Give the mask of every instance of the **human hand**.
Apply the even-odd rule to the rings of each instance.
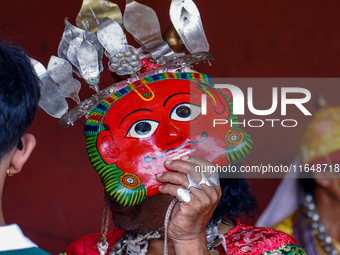
[[[172,216],[168,228],[168,236],[174,245],[177,254],[180,254],[175,247],[183,247],[188,251],[194,251],[191,249],[200,249],[200,254],[205,254],[208,250],[206,244],[206,228],[221,196],[221,191],[220,187],[211,183],[211,187],[206,184],[201,184],[202,189],[196,188],[192,186],[190,188],[190,202],[177,202],[172,212]],[[195,167],[200,166],[212,166],[213,164],[200,158],[192,156],[193,157],[183,156],[180,160],[166,161],[164,166],[171,171],[157,176],[157,180],[166,184],[158,188],[162,194],[167,194],[178,198],[177,191],[180,188],[185,189],[189,184],[187,174],[190,174],[190,169],[195,172]],[[192,178],[198,183],[202,178]],[[179,251],[184,251],[182,248]]]

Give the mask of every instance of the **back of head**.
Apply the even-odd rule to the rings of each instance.
[[[306,126],[303,133],[301,137],[300,145],[301,149],[301,156],[302,164],[310,164],[317,159],[327,157],[331,154],[340,150],[340,106],[332,107],[326,106],[319,109],[313,114],[313,117]]]
[[[302,164],[306,164],[311,166],[323,158],[326,160],[325,163],[330,164],[338,163],[333,156],[339,157],[338,153],[340,150],[340,106],[332,107],[325,105],[319,109],[313,114],[313,118],[309,121],[305,128],[301,137],[300,146],[300,152]],[[306,194],[313,194],[316,186],[312,171],[306,173],[302,173],[299,182]]]
[[[0,160],[17,144],[20,138],[26,130],[33,120],[37,112],[38,106],[38,101],[40,94],[39,81],[30,63],[29,59],[22,48],[15,44],[11,43],[6,43],[0,40]]]

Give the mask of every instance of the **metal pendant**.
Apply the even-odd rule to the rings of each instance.
[[[134,36],[135,39],[150,52],[154,60],[159,64],[166,63],[162,58],[164,56],[169,56],[173,54],[172,50],[169,46],[163,39],[161,34],[160,25],[156,14],[154,10],[149,7],[139,3],[133,0],[126,0],[126,6],[123,18],[124,26],[127,31]]]
[[[65,17],[65,27],[63,35],[58,47],[58,57],[63,58],[70,61],[74,65],[73,70],[79,77],[81,77],[80,70],[79,66],[74,66],[75,60],[75,55],[76,56],[74,52],[76,52],[78,48],[74,46],[79,46],[82,41],[84,36],[89,43],[94,46],[97,51],[98,59],[97,59],[99,67],[99,72],[102,72],[103,68],[102,60],[103,56],[104,50],[102,46],[98,40],[97,36],[94,34],[72,25]],[[73,54],[73,58],[69,60],[68,52],[70,47],[72,47]]]
[[[125,232],[123,236],[116,242],[109,253],[109,255],[122,255],[126,254],[125,250],[124,249],[127,243],[128,236],[129,235]]]
[[[49,74],[52,78],[58,85],[61,92],[63,93],[64,97],[69,97],[73,99],[78,105],[80,102],[79,95],[78,95],[81,88],[81,83],[77,80],[73,78],[72,73],[72,66],[67,60],[53,56],[52,55],[48,64],[47,70]]]
[[[77,59],[79,63],[81,75],[89,86],[97,92],[99,92],[98,84],[99,82],[99,74],[98,55],[96,50],[94,46],[89,43],[85,38],[85,35],[83,39],[83,40],[78,50],[77,55]]]
[[[142,63],[135,53],[127,47],[125,42],[124,35],[123,31],[119,24],[112,20],[108,18],[104,18],[101,22],[98,29],[97,36],[98,34],[98,39],[103,46],[107,52],[108,57],[111,63],[110,68],[111,69],[116,72],[120,75],[131,75],[136,73],[142,67]]]
[[[103,0],[83,0],[82,4],[81,9],[78,14],[76,19],[76,23],[78,27],[90,32],[95,33],[97,32],[98,26],[103,18],[107,17],[111,19],[114,18],[116,22],[122,26],[122,14],[120,9],[118,5],[109,1]]]
[[[217,247],[218,246],[223,242],[223,238],[219,238],[217,239],[212,243],[210,247],[213,248]]]
[[[219,252],[216,250],[209,250],[210,255],[219,255]]]
[[[76,72],[79,77],[82,77],[80,73],[80,68],[79,63],[77,57],[77,53],[80,46],[83,40],[79,37],[75,37],[74,39],[70,41],[67,52],[66,56],[67,58],[76,70]]]
[[[182,40],[185,46],[190,53],[201,52],[201,51],[208,52],[210,48],[209,44],[206,37],[203,27],[200,15],[198,8],[192,0],[172,0],[170,8],[170,18],[178,34]]]
[[[229,232],[229,227],[226,225],[222,223],[219,223],[219,225],[220,233],[224,235]]]
[[[65,114],[68,112],[68,105],[66,100],[56,83],[53,80],[49,74],[44,66],[39,62],[34,59],[30,58],[31,63],[35,71],[41,82],[40,84],[41,96],[39,100],[39,106],[46,112],[53,117],[57,118],[61,118]]]

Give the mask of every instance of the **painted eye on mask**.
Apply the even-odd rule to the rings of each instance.
[[[138,138],[147,138],[151,136],[156,130],[159,124],[160,123],[155,121],[149,120],[141,120],[136,122],[130,127],[130,128],[126,135],[127,137]]]
[[[170,114],[170,118],[174,120],[181,121],[191,121],[198,117],[201,112],[201,108],[200,106],[188,103],[181,103],[173,108]]]

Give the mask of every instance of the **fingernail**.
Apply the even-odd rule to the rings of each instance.
[[[171,164],[172,162],[172,160],[167,160],[166,159],[165,164]]]
[[[157,178],[162,176],[164,174],[162,173],[156,175]]]
[[[182,155],[181,160],[189,160],[191,158],[188,156],[183,156]]]
[[[161,187],[160,185],[158,189],[160,190],[163,189],[163,184]]]

